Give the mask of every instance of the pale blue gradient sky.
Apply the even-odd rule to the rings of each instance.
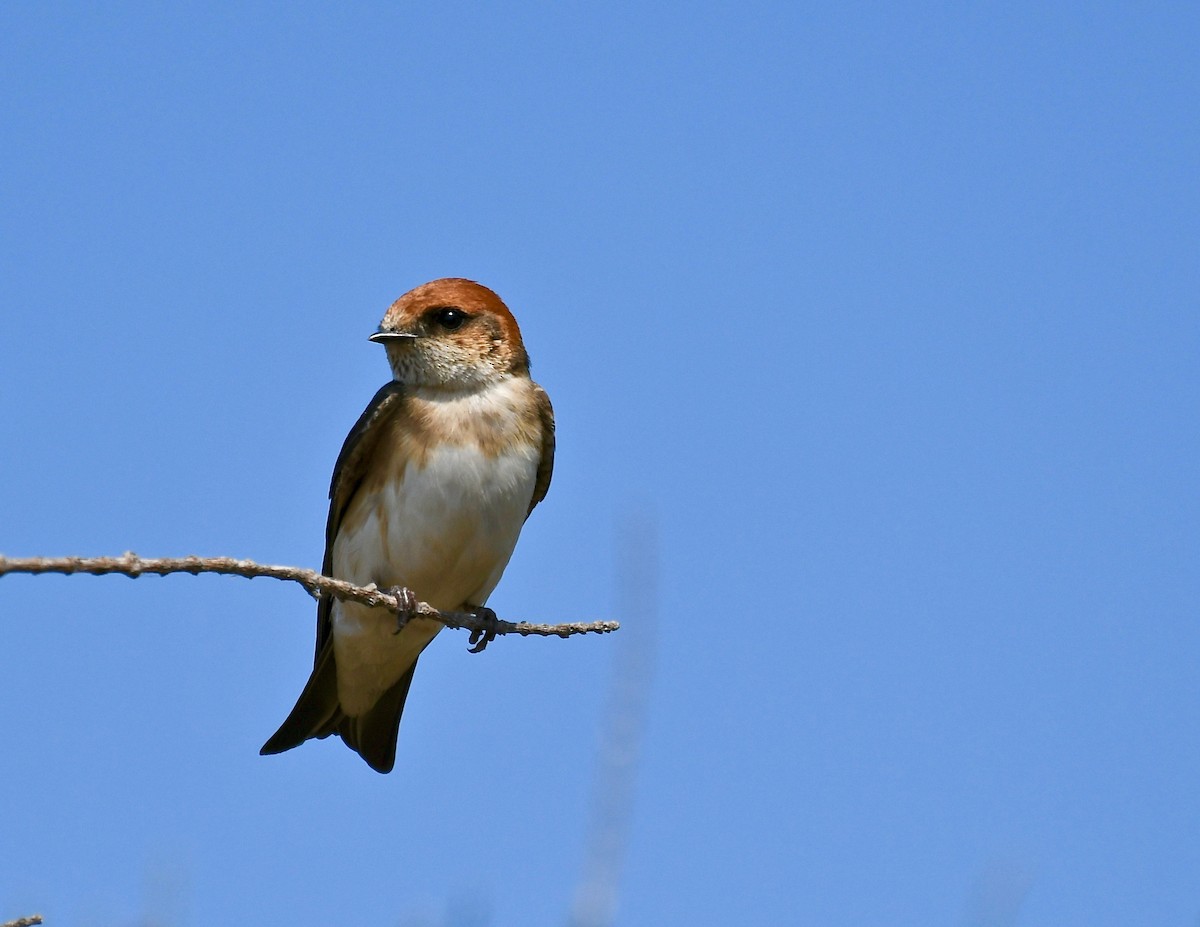
[[[0,399],[0,551],[10,554],[228,554],[309,566],[321,563],[327,479],[344,434],[388,372],[381,350],[365,341],[392,298],[432,276],[463,275],[488,283],[512,305],[560,419],[557,475],[492,602],[501,614],[538,620],[603,617],[614,609],[615,526],[632,510],[658,520],[662,631],[619,924],[984,925],[988,885],[1017,893],[1022,927],[1195,924],[1200,914],[1200,79],[1200,12],[1190,4],[909,4],[890,10],[840,4],[506,5],[45,4],[0,9]],[[402,729],[396,774],[382,778],[333,740],[267,759],[256,751],[291,706],[311,661],[313,606],[296,588],[224,578],[11,577],[0,580],[0,667],[6,728],[0,772],[0,919],[42,910],[52,925],[389,923],[476,904],[494,925],[561,925],[582,860],[596,740],[616,640],[502,641],[479,658],[448,633],[423,658]]]

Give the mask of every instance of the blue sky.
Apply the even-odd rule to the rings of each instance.
[[[388,372],[381,349],[365,340],[395,296],[434,276],[469,276],[495,288],[513,308],[558,418],[557,473],[491,603],[503,617],[549,620],[604,618],[618,611],[621,524],[649,519],[658,534],[657,644],[617,924],[1044,925],[1194,924],[1200,915],[1200,467],[1200,89],[1195,59],[1200,19],[1194,4],[610,5],[45,4],[8,4],[0,13],[0,399],[0,552],[8,554],[224,554],[319,566],[329,472],[346,431]],[[299,923],[562,925],[585,859],[597,746],[620,639],[502,640],[478,657],[449,631],[423,657],[403,722],[396,773],[381,778],[334,740],[264,759],[256,751],[290,708],[311,662],[313,606],[300,590],[258,579],[11,577],[0,580],[0,666],[7,722],[0,776],[0,919],[41,911],[52,925]]]

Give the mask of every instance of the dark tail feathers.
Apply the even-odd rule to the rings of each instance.
[[[400,720],[416,666],[416,663],[389,689],[371,709],[356,718],[343,714],[337,695],[337,674],[331,637],[326,643],[296,704],[281,726],[260,749],[260,755],[277,754],[298,746],[309,739],[326,737],[336,733],[377,772],[386,773],[393,769]]]

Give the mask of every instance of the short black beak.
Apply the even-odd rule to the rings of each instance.
[[[415,334],[407,332],[391,331],[381,329],[369,336],[369,340],[376,343],[383,343],[415,340],[418,336]]]

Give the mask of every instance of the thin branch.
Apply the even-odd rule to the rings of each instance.
[[[39,913],[34,915],[19,918],[2,923],[0,927],[34,927],[43,923],[43,918]]]
[[[363,587],[298,567],[259,564],[250,560],[222,557],[141,558],[130,551],[119,557],[7,558],[0,554],[0,577],[9,573],[120,574],[135,578],[144,574],[164,575],[181,572],[193,574],[213,573],[246,577],[265,577],[298,583],[316,598],[325,595],[370,606],[383,607],[399,614],[402,606],[397,597],[379,589],[373,584]],[[494,630],[489,622],[471,613],[440,611],[425,603],[419,603],[414,616],[436,620],[448,627],[483,632],[493,630],[497,635],[516,634],[523,636],[565,637],[588,633],[608,633],[618,629],[620,623],[613,621],[540,624],[496,620]]]

